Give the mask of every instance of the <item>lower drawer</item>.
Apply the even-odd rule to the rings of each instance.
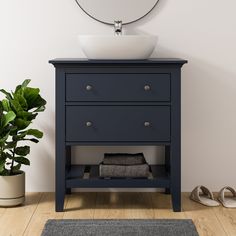
[[[140,141],[144,142],[153,141],[170,141],[170,106],[66,106],[66,141],[73,142],[100,142],[105,141],[107,142],[112,141],[116,142],[118,141],[122,142],[129,141]]]

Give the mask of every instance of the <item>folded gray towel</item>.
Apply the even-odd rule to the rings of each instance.
[[[145,177],[145,178],[149,176],[149,168],[148,164],[134,165],[124,166],[126,165],[108,165],[100,164],[99,167],[99,173],[100,177],[123,177],[128,178],[126,177],[135,178],[141,178]]]
[[[103,164],[108,165],[136,165],[145,164],[146,162],[143,153],[129,154],[131,153],[105,153],[104,155]]]

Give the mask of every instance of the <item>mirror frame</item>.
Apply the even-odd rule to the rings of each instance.
[[[75,1],[80,8],[81,9],[82,9],[84,13],[93,19],[101,23],[108,25],[114,25],[114,23],[109,23],[98,19],[91,15],[86,11],[85,12],[84,8],[80,5],[79,0],[75,0]],[[156,0],[156,2],[154,6],[144,15],[140,17],[135,20],[129,22],[123,23],[122,24],[122,25],[126,25],[136,22],[140,20],[149,14],[156,6],[160,0]]]

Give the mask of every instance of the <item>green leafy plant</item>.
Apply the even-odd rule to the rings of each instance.
[[[35,143],[39,143],[39,139],[43,137],[43,133],[36,129],[29,128],[29,127],[33,120],[37,117],[38,113],[45,110],[46,101],[40,96],[40,91],[38,88],[34,88],[28,87],[30,80],[25,80],[22,84],[17,86],[14,92],[8,92],[3,89],[0,90],[5,95],[5,99],[0,101],[0,175],[14,175],[20,172],[21,165],[30,165],[30,160],[26,157],[30,152],[30,146],[21,144],[25,141],[30,141]]]

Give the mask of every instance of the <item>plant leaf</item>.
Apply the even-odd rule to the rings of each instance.
[[[29,110],[38,106],[35,106],[35,102],[37,99],[39,95],[40,90],[38,88],[34,88],[26,87],[24,89],[24,98],[26,99],[28,106],[28,108]]]
[[[9,100],[12,110],[16,113],[21,112],[19,111],[23,111],[23,107],[22,109],[20,102],[16,99],[12,99],[10,100]]]
[[[19,170],[20,170],[21,166],[21,164],[19,162],[18,164],[12,167],[13,172],[15,172]]]
[[[5,159],[10,158],[8,159],[12,159],[12,155],[10,153],[6,152],[5,155]]]
[[[30,163],[29,159],[26,158],[22,156],[17,156],[15,159],[16,162],[22,164],[26,165],[30,165]]]
[[[26,100],[23,95],[24,94],[15,93],[14,96],[14,100],[17,100],[18,101],[20,105],[23,110],[27,110],[28,109],[28,105]]]
[[[42,112],[47,108],[45,106],[41,106],[39,107],[35,110],[32,112]]]
[[[6,95],[7,99],[10,99],[8,100],[12,99],[12,95],[10,93],[3,89],[0,89],[0,93],[1,92]]]
[[[3,99],[2,102],[2,106],[4,111],[9,112],[11,109],[9,102],[7,99]]]
[[[22,86],[22,88],[28,87],[27,86],[30,82],[32,80],[29,79],[28,79],[24,80],[24,81],[21,86]]]
[[[40,141],[37,139],[33,138],[31,139],[24,139],[35,143],[37,143]]]
[[[22,85],[17,85],[16,89],[15,90],[15,94],[18,93],[22,93]]]
[[[9,111],[8,113],[3,115],[3,121],[2,126],[3,128],[7,126],[10,122],[14,120],[16,116],[14,112],[13,111]]]
[[[4,163],[0,163],[0,174],[4,171],[5,167],[5,161]]]
[[[0,138],[0,145],[3,145],[7,140],[9,136],[9,131],[6,135]]]
[[[17,126],[18,130],[22,130],[26,128],[30,125],[31,121],[28,121],[20,118],[16,118],[18,119],[15,119],[15,125]]]
[[[1,173],[2,176],[9,176],[10,174],[9,170],[8,170],[4,168],[4,169]]]
[[[5,147],[9,149],[11,149],[15,147],[16,143],[15,141],[10,141],[12,142],[6,142],[6,146]]]
[[[36,99],[34,101],[31,106],[33,107],[31,108],[38,108],[46,105],[46,102],[39,94]]]
[[[24,156],[28,155],[30,152],[30,147],[28,146],[20,146],[22,147],[17,147],[15,150],[15,152],[17,155]]]
[[[43,132],[40,131],[36,129],[30,129],[28,130],[19,132],[18,136],[21,138],[23,138],[27,135],[29,135],[33,136],[37,138],[42,138],[43,136]]]
[[[25,79],[27,80],[23,80],[25,81],[20,85],[17,86],[15,90],[15,94],[16,93],[23,95],[23,91],[26,86],[27,88],[27,86],[30,82],[32,80],[29,79]]]
[[[21,118],[25,120],[31,121],[31,120],[35,119],[38,114],[37,113],[33,114],[32,112],[22,111],[21,111],[17,113],[17,118]]]
[[[26,134],[27,133],[23,131],[22,133],[14,134],[13,137],[13,141],[16,142],[20,140],[24,139],[24,138]]]
[[[12,111],[7,112],[6,114],[2,114],[0,117],[0,129],[2,129],[6,127],[10,122],[14,120],[16,116],[14,112]],[[3,132],[2,130],[1,132]]]
[[[37,138],[42,138],[43,136],[43,132],[40,131],[36,129],[31,129],[27,130],[27,135],[31,135]]]
[[[2,117],[3,113],[3,108],[2,101],[0,101],[0,119]]]
[[[3,159],[0,159],[0,173],[2,173],[4,171],[5,167],[5,158],[1,158]]]

